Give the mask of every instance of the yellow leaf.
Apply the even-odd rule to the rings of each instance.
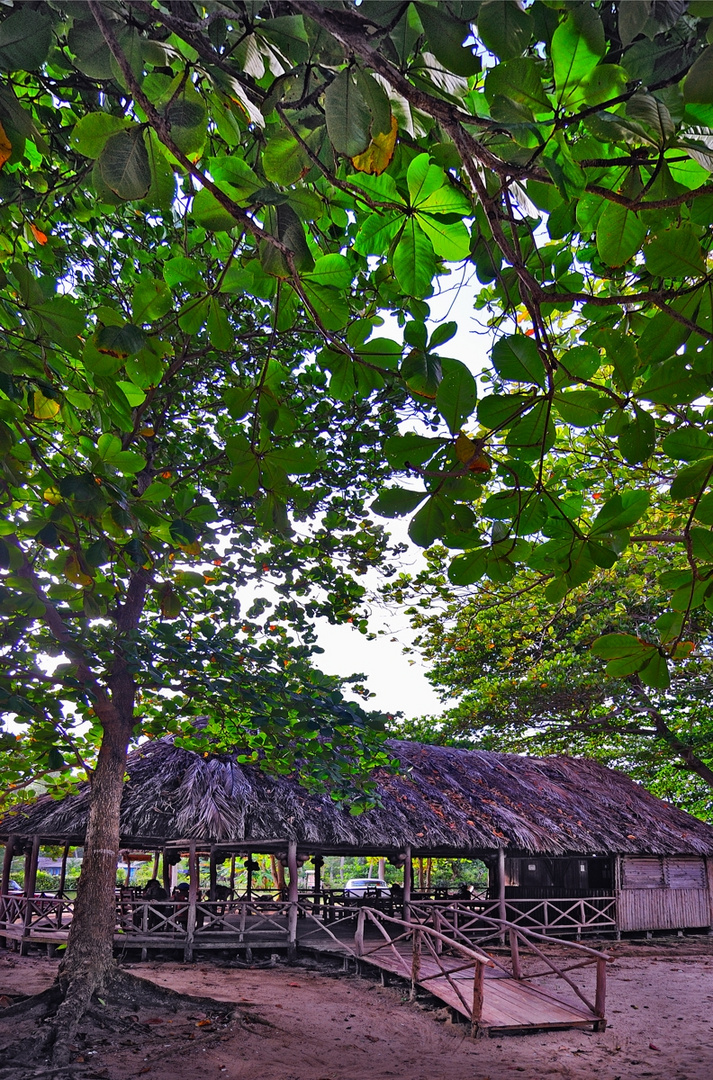
[[[49,487],[43,491],[43,498],[49,503],[54,506],[59,505],[62,501],[62,497],[58,489],[53,487]]]
[[[38,419],[51,419],[59,413],[60,409],[60,403],[53,399],[46,397],[40,390],[34,390],[32,397],[32,412],[34,417]]]
[[[393,158],[398,130],[397,119],[391,114],[391,130],[387,133],[377,135],[362,153],[352,158],[352,164],[358,171],[374,175],[379,175],[386,169]]]
[[[456,438],[455,447],[457,458],[473,472],[489,472],[491,468],[491,462],[488,456],[482,452],[481,447],[461,432]]]
[[[47,235],[38,228],[32,223],[30,223],[30,228],[34,236],[36,241],[41,245],[47,244],[48,240]]]
[[[12,145],[1,123],[0,126],[0,170],[12,155]]]
[[[64,574],[68,581],[74,584],[84,586],[88,586],[93,583],[93,579],[82,570],[76,555],[72,554],[68,558],[64,568]]]

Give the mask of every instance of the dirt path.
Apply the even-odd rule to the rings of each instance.
[[[295,967],[245,969],[202,962],[189,966],[162,961],[130,966],[134,973],[180,992],[237,1003],[243,1018],[225,1027],[189,1002],[176,1013],[168,1011],[137,1016],[125,1030],[114,1033],[93,1029],[77,1042],[77,1062],[86,1066],[78,1075],[123,1080],[146,1076],[148,1080],[256,1080],[375,1080],[393,1076],[409,1080],[499,1080],[550,1077],[566,1080],[628,1080],[644,1076],[667,1080],[710,1080],[713,1075],[713,943],[708,939],[675,940],[614,947],[617,959],[609,968],[606,1034],[565,1031],[473,1041],[465,1037],[466,1028],[446,1022],[444,1015],[407,1002],[404,989],[382,986],[368,979]],[[54,977],[56,962],[0,953],[0,995],[24,994],[44,988]],[[0,1046],[29,1033],[36,1021],[0,1020]]]

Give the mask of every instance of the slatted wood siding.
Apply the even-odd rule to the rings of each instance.
[[[705,859],[701,857],[684,856],[680,857],[623,857],[621,864],[621,888],[618,904],[618,921],[621,931],[694,928],[711,926],[711,903]]]

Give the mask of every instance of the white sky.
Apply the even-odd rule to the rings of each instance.
[[[325,673],[346,676],[361,672],[367,676],[366,685],[374,694],[366,706],[389,712],[401,711],[407,718],[439,714],[444,708],[426,677],[425,668],[416,654],[405,656],[402,649],[414,638],[407,615],[397,611],[389,613],[375,607],[369,629],[375,632],[385,628],[388,632],[371,641],[351,626],[331,626],[325,622],[319,632],[319,644],[326,651],[314,660]],[[453,271],[453,288],[428,300],[432,315],[431,332],[436,323],[452,320],[459,324],[458,335],[438,350],[440,354],[461,360],[476,374],[483,370],[489,339],[474,320],[473,298],[480,285],[473,275],[472,281],[459,287],[461,279],[460,271]],[[408,520],[387,521],[379,519],[397,539],[411,544],[409,550],[401,559],[404,572],[416,572],[423,564],[421,550],[409,542],[407,534]],[[402,340],[401,331],[393,319],[375,334]],[[374,576],[367,581],[370,587],[378,587],[378,578]],[[446,290],[449,278],[441,280],[441,287]]]

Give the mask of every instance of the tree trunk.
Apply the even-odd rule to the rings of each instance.
[[[113,970],[113,941],[116,917],[116,870],[119,848],[120,808],[126,759],[133,717],[123,721],[116,713],[104,724],[104,733],[92,782],[88,828],[73,920],[70,929],[66,954],[60,968],[59,979],[64,999],[58,1010],[53,1027],[56,1034],[61,1033],[63,1044],[71,1040],[71,1034],[94,993],[102,990]]]

